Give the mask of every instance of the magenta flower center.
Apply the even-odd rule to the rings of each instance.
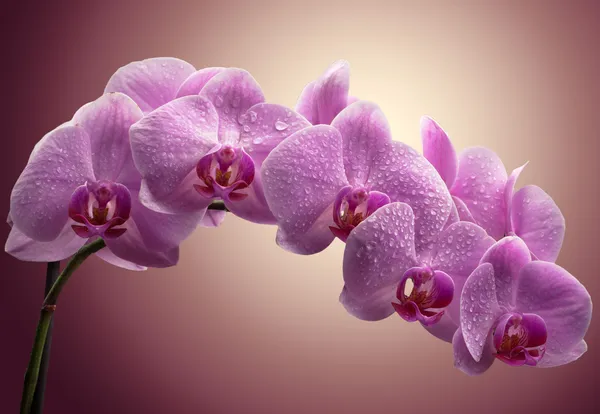
[[[202,180],[202,184],[195,184],[194,187],[200,195],[209,198],[221,198],[225,200],[237,201],[245,199],[248,194],[239,191],[246,188],[253,182],[255,170],[253,161],[245,152],[242,148],[238,148],[228,145],[224,145],[216,151],[205,156],[198,162],[196,170],[198,177]]]
[[[103,180],[96,182],[88,182],[75,190],[69,204],[69,217],[79,224],[72,224],[72,228],[79,237],[88,238],[96,236],[106,238],[116,238],[123,234],[127,229],[116,227],[122,225],[128,220],[131,210],[131,196],[127,188],[120,184]]]
[[[536,314],[530,314],[506,313],[499,318],[496,325],[493,338],[496,351],[496,357],[509,365],[526,365],[535,366],[545,353],[547,334],[546,326],[544,320]]]
[[[444,309],[449,305],[453,298],[454,284],[451,278],[446,273],[439,271],[435,271],[429,267],[414,267],[406,271],[397,289],[396,296],[400,303],[392,303],[395,310],[402,318],[409,322],[420,321],[423,325],[428,326],[432,325],[438,322],[444,313]]]
[[[353,229],[365,219],[373,213],[380,207],[390,202],[389,196],[376,191],[370,191],[366,188],[362,187],[355,188],[348,186],[342,189],[337,195],[334,203],[333,218],[335,226],[329,226],[333,234],[345,242]]]

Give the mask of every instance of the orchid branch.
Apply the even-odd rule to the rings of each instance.
[[[106,245],[103,239],[98,239],[83,246],[72,258],[57,279],[50,290],[43,303],[32,350],[28,367],[26,371],[20,411],[21,414],[30,414],[31,409],[40,371],[44,349],[53,315],[59,295],[73,273],[85,260],[89,256],[105,247]]]

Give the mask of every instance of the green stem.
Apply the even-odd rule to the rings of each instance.
[[[103,239],[98,239],[93,242],[85,245],[73,256],[50,290],[43,303],[28,367],[26,371],[20,411],[21,414],[30,414],[33,399],[37,384],[42,356],[49,328],[59,295],[67,282],[73,273],[83,262],[87,257],[105,247],[105,243]]]
[[[208,207],[209,210],[216,210],[229,212],[223,201],[213,201]]]
[[[42,354],[37,383],[32,403],[30,414],[42,414],[43,410],[44,395],[46,386],[50,354],[50,350],[52,338],[53,321],[51,321],[48,328],[47,335]],[[60,261],[49,262],[47,266],[46,280],[45,283],[44,298],[49,292],[59,275],[60,269]]]

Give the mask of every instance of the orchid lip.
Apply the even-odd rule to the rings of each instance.
[[[545,322],[541,317],[535,314],[509,313],[504,314],[497,319],[496,326],[493,331],[493,342],[496,350],[495,357],[510,365],[517,366],[527,365],[535,367],[545,354],[547,335],[547,330]]]
[[[236,147],[229,145],[223,145],[201,158],[197,165],[196,170],[198,177],[202,180],[202,184],[195,184],[194,187],[201,196],[211,199],[216,198],[220,198],[224,200],[235,201],[242,200],[247,197],[246,193],[240,191],[250,186],[254,180],[255,168],[252,158],[240,147]]]
[[[439,271],[435,271],[429,267],[413,267],[406,271],[398,286],[396,296],[400,303],[391,303],[398,314],[404,319],[409,322],[419,321],[425,326],[430,326],[438,322],[444,314],[446,308],[452,300],[454,291],[454,283],[450,277],[446,273]],[[409,295],[406,294],[407,283],[410,279],[412,283],[412,288]]]
[[[336,226],[329,226],[332,233],[341,240],[345,242],[353,229],[365,219],[373,213],[380,207],[390,203],[390,199],[386,194],[375,191],[371,191],[367,188],[363,187],[358,187],[346,186],[339,191],[336,197],[333,208],[333,220]]]
[[[69,217],[79,224],[75,224],[71,227],[77,235],[83,238],[88,238],[96,236],[109,239],[118,237],[125,233],[126,229],[118,227],[122,225],[129,219],[131,211],[131,195],[128,189],[124,185],[104,180],[96,182],[87,182],[83,185],[78,187],[73,193],[69,205]]]

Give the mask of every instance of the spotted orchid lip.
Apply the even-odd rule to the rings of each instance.
[[[198,177],[202,180],[203,184],[195,184],[194,187],[201,196],[208,198],[220,198],[226,200],[236,201],[243,200],[248,195],[239,191],[248,187],[254,181],[255,169],[254,162],[250,156],[240,147],[236,147],[229,145],[223,145],[218,147],[210,153],[201,158],[197,165],[196,170]]]
[[[493,331],[493,341],[496,351],[496,357],[509,365],[519,366],[523,365],[536,366],[539,361],[543,356],[545,352],[547,337],[547,329],[544,319],[535,314],[510,312],[504,314],[498,318],[495,329]]]
[[[363,187],[344,186],[337,194],[333,207],[333,220],[336,226],[329,226],[332,233],[341,240],[345,242],[353,229],[361,222],[368,217],[380,207],[389,203],[390,199],[386,194],[376,191],[371,191],[367,188]]]
[[[71,197],[69,205],[69,217],[76,222],[83,225],[73,224],[72,228],[76,234],[83,238],[88,238],[97,236],[109,239],[121,236],[127,229],[116,227],[122,225],[129,219],[131,211],[131,195],[126,186],[106,180],[96,182],[87,182],[75,190]]]
[[[427,326],[433,325],[439,321],[444,313],[444,309],[451,303],[454,293],[454,283],[451,277],[444,272],[427,267],[414,267],[407,270],[397,287],[396,296],[400,303],[391,303],[398,314],[407,321],[411,322],[418,321]],[[409,295],[406,295],[405,289],[409,278],[413,284],[412,290]]]

